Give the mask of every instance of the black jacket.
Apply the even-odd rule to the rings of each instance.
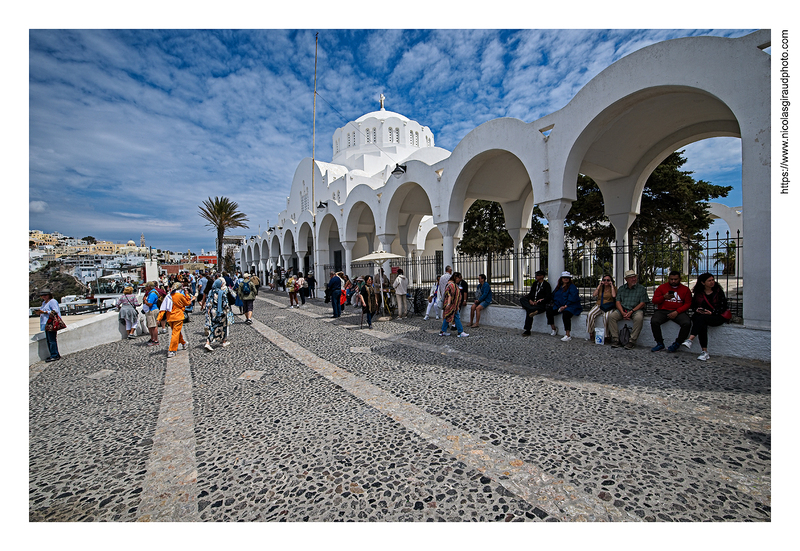
[[[551,287],[548,281],[543,281],[539,289],[538,294],[536,290],[537,286],[537,282],[534,281],[532,285],[529,293],[526,298],[532,301],[542,300],[545,305],[552,301],[552,292]]]

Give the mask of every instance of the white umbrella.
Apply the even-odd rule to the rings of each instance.
[[[384,262],[388,260],[399,258],[404,258],[403,256],[388,252],[382,251],[375,251],[367,255],[354,260],[352,262]],[[383,287],[381,279],[379,286],[381,301],[381,310],[385,309],[384,308]],[[379,318],[378,321],[383,321],[391,318]],[[377,277],[380,277],[379,273]]]
[[[388,252],[382,251],[375,251],[367,255],[353,260],[353,262],[385,262],[383,261],[399,258],[404,258],[403,256]]]

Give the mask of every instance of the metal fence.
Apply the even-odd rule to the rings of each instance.
[[[646,287],[651,298],[657,286],[665,282],[670,271],[675,270],[681,272],[683,282],[693,288],[698,275],[707,272],[712,274],[724,290],[735,321],[741,322],[743,289],[742,266],[743,239],[739,231],[734,237],[727,231],[724,236],[707,234],[702,241],[677,240],[641,241],[619,246],[598,242],[568,242],[563,250],[564,268],[573,275],[573,283],[578,287],[584,310],[590,309],[596,301],[591,296],[604,273],[614,275],[616,264],[637,271],[639,282]],[[536,270],[547,270],[548,258],[547,246],[521,253],[517,252],[478,256],[454,255],[452,269],[461,273],[468,286],[468,301],[473,298],[479,274],[486,274],[492,289],[494,304],[518,306],[520,297],[529,292]],[[401,268],[409,279],[412,290],[423,289],[427,294],[439,274],[444,273],[443,255],[438,251],[433,256],[396,259],[389,262],[392,268]],[[352,263],[350,277],[375,273],[376,263]],[[321,274],[327,275],[335,266],[325,265]],[[652,314],[654,306],[650,303],[645,313]],[[624,282],[614,281],[618,286]]]

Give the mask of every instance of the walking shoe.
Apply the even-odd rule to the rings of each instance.
[[[567,342],[572,340],[572,337],[566,335],[560,339],[563,342]]]
[[[226,347],[230,345],[231,343],[228,341],[226,341],[222,343],[222,347]]]
[[[623,346],[618,339],[616,339],[612,338],[611,344],[612,348],[618,348]]]
[[[171,358],[176,356],[176,352],[172,351],[169,351],[167,355],[167,358]]]
[[[155,346],[159,344],[159,342],[155,341],[151,341],[147,343],[147,345],[148,347],[153,346]]]
[[[558,329],[556,328],[557,329],[552,329],[550,333],[551,336],[556,336],[558,333]]]
[[[631,340],[624,346],[625,349],[632,350],[636,348],[636,342]]]
[[[61,359],[60,356],[56,356],[58,357],[47,357],[49,358],[45,359],[45,362],[51,362],[56,361]]]
[[[530,336],[531,334],[532,333],[528,330],[525,330],[522,334],[522,336]]]
[[[186,350],[187,348],[187,344],[189,343],[181,343],[180,345],[180,349],[182,350]]]
[[[437,315],[435,318],[436,320],[440,320],[441,319],[440,316]]]
[[[213,347],[211,346],[209,342],[206,342],[204,346],[205,349],[209,351],[214,351]]]
[[[462,331],[461,333],[456,336],[459,337],[467,337],[470,335]]]
[[[665,347],[663,343],[657,343],[652,349],[651,347],[651,352],[657,352],[664,349]]]
[[[440,330],[439,336],[450,336],[451,334],[452,333],[441,331]]]
[[[423,319],[423,321],[425,321],[429,320],[429,316],[426,315]]]
[[[667,348],[667,352],[672,353],[673,353],[677,352],[680,346],[681,345],[677,342],[675,342]]]
[[[130,339],[135,339],[136,337],[136,336],[132,334],[128,334],[127,338]]]
[[[681,344],[684,346],[688,349],[691,349],[692,347],[693,341],[689,339],[687,339]]]
[[[702,353],[697,359],[701,361],[705,361],[709,359],[710,357],[707,351],[703,351]]]

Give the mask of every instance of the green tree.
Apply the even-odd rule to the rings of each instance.
[[[513,240],[506,229],[504,215],[500,204],[492,201],[476,200],[467,211],[464,218],[464,230],[462,238],[456,249],[461,253],[473,256],[487,255],[487,281],[491,282],[492,276],[492,263],[494,255],[509,253],[513,248]]]
[[[248,222],[246,215],[238,211],[238,203],[232,201],[225,197],[216,197],[212,200],[210,197],[199,207],[200,215],[208,221],[206,225],[215,229],[217,233],[217,265],[223,267],[223,257],[222,252],[223,238],[226,230],[239,227],[244,228],[249,228],[244,222]]]
[[[86,236],[81,239],[89,244],[96,244],[97,242],[96,238],[92,236]]]
[[[671,234],[675,234],[686,240],[698,241],[702,239],[701,232],[709,227],[712,221],[708,211],[708,200],[727,196],[733,187],[714,185],[705,181],[692,178],[692,172],[679,170],[687,162],[682,150],[670,154],[653,172],[648,178],[643,189],[640,212],[629,231],[632,238],[642,241],[663,241]],[[573,203],[565,221],[565,235],[580,241],[605,238],[614,239],[614,229],[605,215],[603,198],[599,188],[593,180],[583,175],[579,175],[577,186],[577,200]]]

